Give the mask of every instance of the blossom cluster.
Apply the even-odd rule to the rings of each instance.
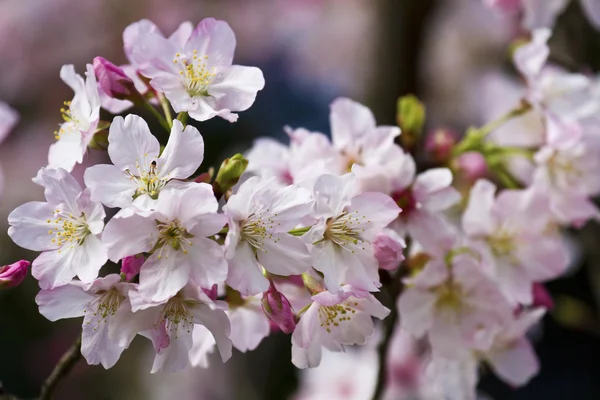
[[[527,83],[527,94],[503,119],[469,131],[460,142],[434,140],[429,148],[444,161],[434,168],[421,170],[409,146],[400,146],[419,131],[419,112],[401,106],[399,126],[378,126],[370,109],[348,98],[338,98],[330,106],[330,135],[288,127],[289,145],[269,138],[258,139],[244,157],[237,155],[224,161],[217,174],[196,174],[203,165],[205,146],[201,133],[186,120],[204,121],[216,116],[235,123],[238,113],[249,108],[266,82],[259,68],[234,65],[235,34],[225,22],[207,18],[198,24],[184,23],[168,38],[147,19],[128,26],[123,35],[127,65],[117,66],[98,56],[80,76],[70,64],[62,68],[59,75],[75,94],[61,109],[63,119],[48,155],[48,163],[33,180],[44,188],[45,201],[32,201],[15,209],[8,217],[10,238],[19,246],[40,252],[31,267],[41,289],[36,298],[40,313],[50,320],[83,317],[81,351],[88,363],[112,367],[138,334],[151,340],[156,354],[151,372],[174,372],[190,366],[208,366],[207,355],[216,348],[224,362],[232,356],[232,346],[243,352],[255,349],[273,330],[291,334],[292,363],[299,368],[318,367],[324,352],[343,352],[348,346],[365,344],[377,330],[373,318],[383,320],[393,311],[379,301],[389,279],[402,287],[396,305],[399,316],[398,335],[422,342],[422,379],[456,399],[474,399],[479,364],[486,363],[501,378],[513,386],[524,385],[538,370],[537,359],[525,333],[543,317],[547,306],[538,298],[542,283],[561,276],[569,265],[569,255],[560,228],[577,227],[600,215],[591,198],[600,192],[597,172],[600,155],[599,86],[592,78],[547,64],[549,29],[534,30],[531,41],[515,50],[514,65]],[[163,147],[144,119],[134,114],[100,121],[100,109],[120,114],[135,106],[147,107],[170,134]],[[105,148],[112,163],[87,167],[83,187],[70,173],[90,148]],[[513,135],[493,134],[506,123],[513,124]],[[111,262],[120,264],[121,273],[103,274]],[[469,177],[466,197],[455,187]],[[478,153],[475,169],[466,156]],[[481,161],[490,174],[486,180]]]

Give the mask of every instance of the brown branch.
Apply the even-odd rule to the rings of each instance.
[[[54,391],[62,379],[68,375],[81,358],[81,336],[80,334],[73,344],[64,354],[59,361],[50,375],[42,385],[39,400],[51,400]]]

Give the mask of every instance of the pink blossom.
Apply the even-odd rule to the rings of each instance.
[[[368,192],[355,195],[355,176],[350,173],[340,177],[324,174],[314,184],[315,215],[319,220],[306,235],[306,240],[312,242],[311,253],[314,268],[324,274],[325,283],[330,291],[335,292],[342,284],[347,283],[358,289],[373,291],[379,287],[378,263],[373,244],[379,232],[399,215],[400,209],[390,197],[382,193]]]
[[[297,368],[315,367],[319,365],[321,361],[323,346],[329,350],[338,352],[343,351],[344,345],[364,344],[374,331],[372,317],[383,319],[389,314],[389,310],[380,304],[370,293],[356,289],[348,285],[343,285],[336,294],[325,291],[317,294],[312,297],[313,302],[303,314],[292,336],[292,361]]]
[[[450,159],[452,151],[458,137],[457,133],[447,129],[436,129],[435,131],[429,132],[425,139],[425,150],[432,155],[435,160],[439,162],[444,162]]]
[[[125,279],[129,281],[133,279],[137,275],[139,274],[141,267],[144,263],[145,259],[143,254],[137,254],[139,255],[127,256],[121,260],[121,273],[125,275]]]
[[[188,112],[191,118],[202,121],[218,116],[234,123],[239,116],[233,112],[247,110],[254,102],[257,92],[264,87],[264,78],[259,68],[232,65],[234,51],[236,43],[235,35],[227,23],[208,18],[198,24],[184,43],[169,40],[155,32],[142,33],[131,51],[132,57],[142,74],[151,79],[150,83],[153,88],[164,93],[176,112]]]
[[[469,182],[474,182],[486,175],[488,171],[487,163],[485,157],[479,152],[474,151],[472,152],[467,152],[460,155],[456,161],[456,166],[460,174]]]
[[[102,57],[95,57],[93,63],[94,70],[99,86],[103,91],[105,93],[114,98],[122,100],[129,98],[137,94],[134,83],[126,74],[123,69],[115,65]]]
[[[373,244],[375,255],[379,264],[379,268],[389,270],[394,270],[399,267],[400,262],[404,260],[403,250],[406,246],[405,240],[394,231],[390,229],[384,229],[378,234],[376,239]]]
[[[261,295],[257,295],[242,299],[243,304],[231,304],[229,310],[226,312],[230,320],[232,329],[230,337],[234,347],[242,352],[254,350],[270,332],[270,325],[269,320],[263,311],[261,304]]]
[[[294,313],[289,300],[281,293],[276,288],[272,282],[269,289],[269,290],[263,293],[261,302],[264,312],[268,318],[280,328],[282,332],[288,334],[292,333],[296,325]]]
[[[23,281],[27,274],[28,269],[31,263],[25,260],[21,260],[12,264],[0,267],[0,288],[10,288],[18,286]]]

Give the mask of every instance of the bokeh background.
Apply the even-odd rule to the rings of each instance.
[[[516,19],[497,15],[475,0],[21,0],[0,0],[0,99],[16,107],[22,119],[0,149],[0,161],[3,171],[3,188],[0,204],[0,262],[5,264],[21,258],[32,260],[36,255],[15,247],[6,234],[6,215],[19,204],[42,198],[42,189],[30,181],[38,169],[46,164],[48,147],[54,140],[52,132],[60,121],[60,106],[73,95],[59,77],[60,66],[72,63],[80,73],[95,56],[102,56],[118,64],[125,62],[121,34],[127,24],[149,17],[168,35],[184,20],[198,21],[209,16],[228,21],[237,35],[236,63],[261,67],[267,81],[254,106],[235,123],[213,121],[197,124],[207,143],[204,167],[217,166],[223,158],[248,148],[255,137],[269,135],[285,140],[284,125],[328,132],[328,105],[336,96],[347,96],[371,106],[380,124],[395,124],[396,98],[412,92],[424,100],[428,108],[427,129],[442,127],[461,132],[470,125],[480,125],[510,98],[510,88],[517,78],[511,67],[508,46],[521,33]],[[297,385],[297,373],[291,365],[289,338],[274,334],[249,355],[236,352],[228,364],[213,362],[209,370],[197,369],[174,375],[150,376],[152,353],[149,341],[137,339],[113,370],[80,364],[58,389],[57,399],[176,399],[180,400],[289,399]],[[575,262],[565,278],[547,285],[558,303],[536,334],[542,372],[525,389],[515,390],[486,375],[480,387],[494,399],[600,399],[600,321],[597,314],[600,297],[600,227],[591,225],[570,234]],[[79,333],[80,320],[51,323],[38,314],[34,299],[39,287],[30,276],[19,288],[0,292],[0,380],[7,391],[26,398],[35,396],[42,381]],[[600,71],[600,35],[589,26],[575,1],[558,21],[552,43],[555,61],[568,68],[589,73]],[[92,164],[108,160],[102,152],[91,151],[85,163]],[[81,165],[73,173],[81,178]]]

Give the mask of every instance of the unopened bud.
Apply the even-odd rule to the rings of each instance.
[[[378,234],[373,244],[375,256],[379,264],[379,268],[387,270],[395,270],[399,265],[402,260],[404,260],[403,249],[407,246],[403,238],[395,232],[390,229],[385,229]]]
[[[122,68],[115,65],[102,57],[95,57],[93,63],[94,71],[101,89],[109,96],[121,100],[129,100],[133,101],[141,98],[141,96],[135,87],[133,80],[126,75]]]
[[[18,286],[24,279],[27,274],[28,269],[31,263],[25,260],[21,260],[9,265],[0,267],[0,288],[4,289]]]
[[[121,265],[121,273],[125,275],[126,280],[130,281],[132,279],[139,273],[142,266],[145,260],[142,254],[130,256],[123,258]]]
[[[109,132],[106,130],[98,130],[93,136],[91,140],[88,145],[88,147],[95,150],[100,150],[105,151],[108,149],[109,141],[108,143],[108,138]]]
[[[539,283],[534,283],[532,288],[533,296],[533,307],[543,307],[547,309],[552,309],[554,306],[554,301],[552,297],[548,291],[543,284]]]
[[[225,193],[230,189],[238,182],[240,177],[245,171],[248,165],[248,160],[243,155],[239,153],[223,161],[217,174],[215,181],[221,194]]]
[[[294,331],[296,324],[291,305],[288,299],[275,288],[275,287],[272,283],[268,291],[263,293],[262,304],[263,309],[267,317],[280,328],[282,332],[288,334]]]
[[[397,104],[397,121],[402,130],[401,140],[406,147],[412,147],[421,135],[425,120],[425,115],[426,113],[424,104],[414,95],[408,95],[400,98]]]
[[[210,167],[208,171],[200,174],[199,176],[194,179],[194,182],[201,183],[210,183],[214,175],[214,168]]]
[[[456,134],[450,130],[446,129],[436,129],[428,134],[425,143],[425,148],[428,153],[430,153],[434,160],[442,163],[448,161],[451,157],[453,148],[456,142]]]
[[[474,151],[461,154],[455,162],[455,166],[462,177],[469,182],[474,182],[483,177],[487,174],[488,170],[486,159],[481,153]]]

